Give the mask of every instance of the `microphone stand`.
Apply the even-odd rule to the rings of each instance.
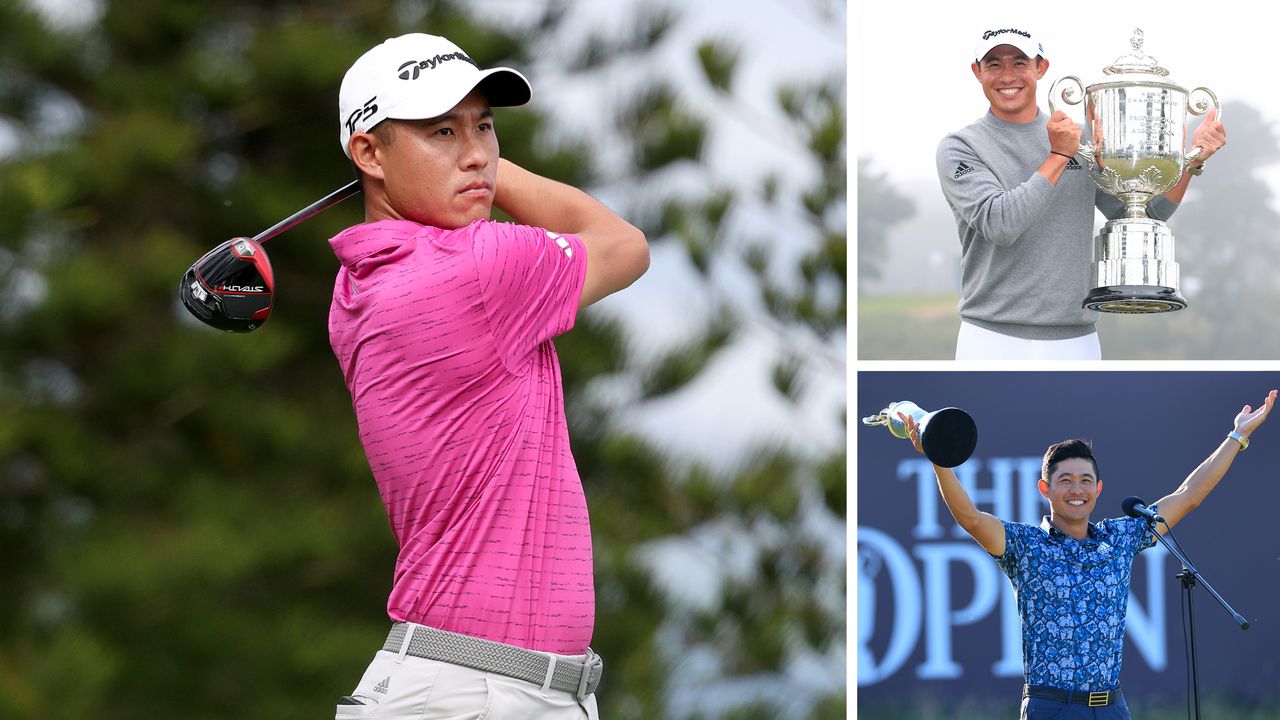
[[[1200,708],[1198,684],[1197,659],[1194,626],[1194,608],[1192,602],[1192,591],[1198,580],[1212,596],[1233,618],[1242,630],[1248,630],[1249,622],[1231,607],[1221,596],[1199,573],[1183,552],[1156,530],[1155,521],[1146,516],[1147,528],[1181,565],[1181,571],[1174,576],[1180,580],[1188,611],[1190,655],[1190,665],[1195,712],[1195,718],[1200,719]],[[1167,532],[1172,533],[1171,528],[1165,523]]]

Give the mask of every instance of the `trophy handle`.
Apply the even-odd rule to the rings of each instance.
[[[1068,105],[1078,105],[1083,101],[1085,89],[1083,83],[1078,77],[1069,75],[1061,78],[1054,82],[1050,89],[1048,97],[1048,103],[1051,115],[1058,110],[1055,103],[1055,97],[1059,98]],[[1089,163],[1096,166],[1096,162],[1093,145],[1082,141],[1078,152]],[[1073,85],[1065,87],[1059,92],[1059,87],[1066,81],[1072,81]]]
[[[1056,95],[1064,102],[1069,105],[1077,105],[1083,100],[1084,92],[1084,88],[1083,84],[1079,78],[1075,76],[1065,76],[1054,82],[1049,91],[1048,102],[1051,115],[1057,111],[1054,99]],[[1059,93],[1058,89],[1060,85],[1067,81],[1073,81],[1074,87],[1066,87]]]
[[[909,401],[898,401],[890,403],[886,408],[881,410],[879,414],[863,418],[863,424],[869,426],[885,426],[893,436],[902,439],[907,439],[908,435],[905,422],[896,415],[900,414],[916,417],[918,423],[926,413],[913,402]]]
[[[1216,95],[1206,87],[1200,86],[1188,92],[1188,103],[1187,110],[1190,114],[1198,116],[1206,114],[1211,107],[1217,110],[1216,120],[1221,121],[1222,109]],[[1192,164],[1203,153],[1203,148],[1196,146],[1184,156],[1183,172],[1188,171]],[[1197,93],[1203,93],[1199,100],[1194,99]]]
[[[1220,122],[1222,115],[1222,108],[1215,93],[1205,87],[1201,86],[1191,90],[1188,94],[1188,112],[1197,116],[1204,115],[1211,107],[1208,101],[1212,100],[1212,107],[1218,110],[1217,118]],[[1198,100],[1193,101],[1197,93],[1201,93],[1208,96],[1207,99],[1202,97]]]

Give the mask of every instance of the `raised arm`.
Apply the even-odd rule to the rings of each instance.
[[[944,501],[956,522],[988,552],[994,556],[999,557],[1004,555],[1006,544],[1004,524],[994,515],[978,510],[952,470],[934,464],[933,468],[938,482],[938,486]],[[898,413],[907,426],[910,438],[917,451],[923,453],[923,449],[914,418]]]
[[[629,286],[647,270],[649,262],[648,244],[643,233],[586,193],[570,186],[539,176],[503,159],[499,163],[494,204],[519,223],[580,237],[587,248],[586,278],[579,305],[583,308],[612,293]]]
[[[1158,510],[1170,528],[1175,525],[1193,509],[1198,506],[1223,477],[1242,448],[1242,444],[1229,435],[1184,481],[1174,492],[1158,500]],[[1276,399],[1278,391],[1272,390],[1265,399],[1263,406],[1255,410],[1246,404],[1234,420],[1233,432],[1237,433],[1247,441],[1250,435],[1264,422]],[[1158,524],[1156,529],[1163,534],[1167,528]]]

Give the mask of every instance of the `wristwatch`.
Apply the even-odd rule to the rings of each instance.
[[[1246,450],[1249,446],[1249,440],[1247,436],[1243,435],[1233,430],[1227,437],[1236,441],[1240,444],[1240,451]]]
[[[1200,176],[1203,172],[1203,162],[1201,165],[1197,166],[1194,165],[1188,166],[1187,171],[1190,175],[1195,176]]]

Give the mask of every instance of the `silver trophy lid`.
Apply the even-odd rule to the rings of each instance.
[[[1135,28],[1134,33],[1130,41],[1132,52],[1116,59],[1115,63],[1102,69],[1108,75],[1153,75],[1163,77],[1168,76],[1169,71],[1158,65],[1155,58],[1144,53],[1142,47],[1144,41],[1143,32],[1140,28]]]

